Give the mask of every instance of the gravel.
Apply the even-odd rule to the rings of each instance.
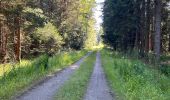
[[[86,57],[90,55],[90,53],[87,54],[87,55],[74,64],[57,74],[52,77],[48,80],[42,83],[37,86],[33,87],[33,88],[22,95],[16,98],[18,99],[15,100],[53,100],[54,95],[55,95],[58,90],[63,84],[65,81],[69,79],[72,73],[74,73],[75,70],[79,68],[80,65]]]
[[[94,66],[94,70],[91,77],[89,85],[87,89],[87,93],[85,95],[84,100],[114,100],[112,96],[106,81],[105,75],[101,65],[100,55],[99,51],[97,54],[95,68]]]

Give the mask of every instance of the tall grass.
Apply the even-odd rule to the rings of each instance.
[[[145,53],[144,53],[141,55],[138,50],[134,49],[135,50],[126,50],[126,54],[125,52],[121,52],[121,54],[119,51],[119,55],[126,57],[124,58],[139,59],[148,64],[154,65],[151,67],[153,67],[159,71],[163,74],[168,75],[166,76],[170,77],[170,54],[166,53],[162,54],[160,58],[160,59],[159,63],[156,59],[156,57],[154,53],[153,52]]]
[[[160,71],[166,75],[170,77],[170,54],[166,54],[161,56],[161,61],[162,63],[161,64]]]
[[[29,86],[34,82],[41,79],[48,74],[52,72],[56,72],[58,70],[66,67],[79,59],[84,55],[85,55],[86,51],[75,51],[73,52],[64,52],[56,55],[50,58],[49,59],[47,55],[43,55],[33,60],[25,61],[25,60],[20,63],[21,64],[16,64],[14,68],[16,69],[14,69],[9,71],[5,76],[0,79],[0,100],[7,100],[11,98],[11,96],[16,95],[17,92],[23,90]]]
[[[150,68],[148,66],[150,65],[147,65],[138,60],[132,60],[124,58],[124,57],[117,52],[113,52],[105,50],[103,50],[101,54],[102,54],[102,61],[105,73],[106,73],[106,76],[109,82],[111,87],[115,93],[116,96],[118,100],[170,100],[170,78],[162,74],[158,71]]]
[[[12,65],[10,64],[0,64],[0,77],[1,77],[13,69]]]

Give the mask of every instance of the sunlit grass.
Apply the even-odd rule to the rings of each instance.
[[[12,70],[12,66],[9,64],[0,64],[0,76],[2,76],[6,73],[7,73]]]
[[[15,70],[13,69],[14,70],[9,69],[9,73],[8,73],[3,77],[0,80],[0,100],[7,100],[11,98],[11,96],[16,95],[18,92],[23,90],[31,84],[41,79],[48,74],[51,73],[55,72],[64,68],[73,63],[79,59],[84,55],[86,54],[86,51],[75,51],[73,52],[67,52],[69,53],[64,52],[56,55],[48,59],[48,56],[44,55],[41,56],[33,60],[25,61],[25,60],[20,62],[22,63],[15,65]],[[11,67],[10,65],[9,67]]]
[[[149,65],[147,65],[138,60],[134,60],[126,58],[125,58],[117,52],[118,53],[113,52],[106,50],[102,50],[102,54],[101,52],[102,58],[102,62],[106,76],[110,84],[110,85],[116,96],[116,99],[121,100],[170,100],[170,78],[166,76],[158,71],[150,68]]]
[[[86,92],[86,90],[90,77],[92,73],[95,61],[96,53],[94,53],[87,58],[85,60],[80,66],[80,67],[71,77],[60,89],[57,93],[55,97],[55,100],[83,100],[83,97]]]
[[[13,63],[1,64],[0,65],[0,77],[1,77],[6,74],[7,74],[12,70],[16,69],[20,67],[28,67],[25,65],[29,65],[33,62],[29,60],[22,60],[19,65],[19,63],[15,64]]]

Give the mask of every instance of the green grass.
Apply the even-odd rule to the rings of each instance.
[[[48,59],[49,58],[45,55],[43,55],[33,60],[27,61],[21,61],[21,63],[15,65],[15,69],[12,70],[9,68],[8,72],[5,76],[0,78],[0,100],[7,100],[11,98],[11,96],[16,95],[17,92],[20,91],[21,91],[28,87],[34,82],[41,79],[46,76],[46,75],[60,70],[66,67],[79,59],[86,54],[86,51],[77,51],[73,52],[68,52],[70,53],[65,52],[58,54]],[[12,66],[7,66],[10,67],[11,67]],[[45,67],[46,66],[48,67]]]
[[[161,55],[161,61],[167,62],[165,61],[170,61],[170,54],[163,54],[165,55]]]
[[[83,100],[83,97],[86,92],[87,87],[90,77],[92,73],[95,61],[95,57],[96,57],[95,53],[94,53],[87,58],[85,60],[81,65],[79,69],[77,70],[76,71],[71,77],[59,90],[56,94],[55,99],[56,100]]]
[[[170,54],[165,54],[161,56],[161,64],[162,62],[160,69],[161,72],[170,77]]]
[[[162,74],[158,71],[150,68],[149,65],[147,65],[138,60],[130,59],[125,58],[117,52],[113,52],[106,50],[102,50],[101,52],[102,58],[102,62],[106,76],[109,82],[110,86],[114,92],[116,96],[116,99],[121,100],[170,100],[170,78]]]
[[[7,73],[12,70],[13,67],[9,64],[0,64],[0,77],[4,75],[6,73]]]

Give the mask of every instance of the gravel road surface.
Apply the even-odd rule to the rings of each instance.
[[[66,80],[68,80],[72,73],[74,73],[75,70],[79,68],[80,65],[86,57],[90,55],[90,53],[87,54],[87,55],[74,64],[57,74],[53,76],[53,77],[48,80],[37,86],[33,87],[34,88],[30,90],[25,93],[17,98],[16,100],[53,100],[53,97],[56,93],[59,88],[60,87],[61,87]]]
[[[98,52],[97,54],[95,68],[94,66],[94,70],[91,77],[89,85],[87,89],[87,93],[85,95],[84,100],[114,100],[111,94],[108,86],[107,85],[106,78],[105,80],[105,75],[102,68],[101,63],[100,57],[100,53]]]

